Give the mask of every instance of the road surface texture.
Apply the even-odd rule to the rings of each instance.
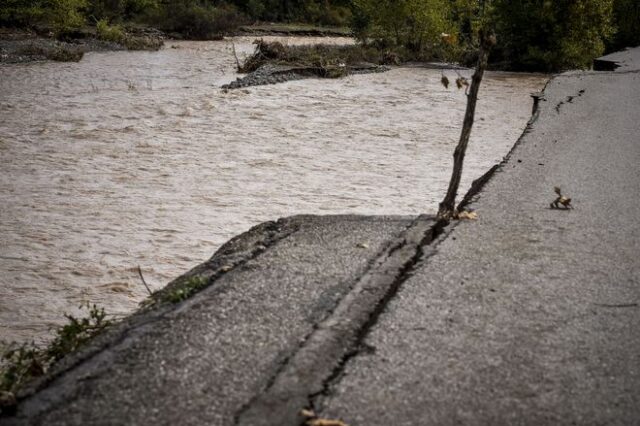
[[[431,217],[299,216],[263,224],[225,244],[212,259],[177,280],[199,275],[211,284],[189,300],[138,313],[100,337],[79,353],[64,360],[49,377],[24,390],[14,414],[0,418],[2,425],[303,425],[302,408],[310,408],[323,418],[341,419],[351,426],[517,424],[640,425],[640,227],[637,217],[640,211],[640,48],[626,52],[617,71],[568,73],[557,76],[548,85],[530,125],[510,155],[471,202],[479,220],[457,222],[444,228]],[[550,209],[556,185],[572,198],[573,210]]]
[[[313,343],[329,373],[343,356],[360,327],[353,315],[360,311],[360,324],[368,319],[369,312],[395,283],[396,273],[415,257],[417,249],[434,224],[433,218],[344,216],[322,217],[299,216],[262,225],[228,243],[208,262],[187,274],[211,278],[211,285],[187,301],[135,316],[79,354],[63,363],[47,386],[22,401],[15,416],[0,418],[0,424],[69,425],[231,425],[244,406],[265,389],[284,365],[292,363],[294,353],[305,353],[300,347]],[[337,321],[339,306],[350,315],[345,321]],[[311,353],[310,363],[316,364],[317,355]],[[328,317],[332,320],[323,330],[322,323]],[[221,275],[216,270],[230,268]],[[302,406],[309,401],[305,394]],[[354,290],[363,297],[354,297]]]
[[[316,410],[326,417],[344,419],[349,425],[558,425],[640,425],[640,220],[640,66],[620,72],[560,74],[546,88],[538,117],[504,164],[473,203],[479,218],[476,222],[460,222],[435,248],[437,253],[418,265],[365,338],[362,346],[368,349],[350,358],[339,376],[315,402]],[[566,211],[549,209],[557,185],[573,200],[574,209]],[[633,50],[636,65],[640,49]]]

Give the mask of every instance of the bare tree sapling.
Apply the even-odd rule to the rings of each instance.
[[[459,188],[463,167],[464,159],[474,121],[474,117],[480,84],[487,66],[488,56],[491,49],[496,43],[495,34],[484,31],[480,31],[479,36],[480,43],[478,60],[467,95],[467,104],[461,133],[459,141],[454,153],[454,161],[452,174],[447,192],[445,198],[439,205],[438,218],[442,220],[447,220],[459,218],[455,206],[456,196]]]

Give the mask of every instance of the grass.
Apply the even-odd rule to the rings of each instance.
[[[102,19],[97,21],[96,26],[96,37],[101,40],[113,42],[123,44],[126,38],[126,35],[122,27],[118,25],[109,25],[106,19]]]
[[[112,324],[111,320],[106,319],[106,314],[103,308],[98,308],[95,304],[86,306],[89,310],[88,316],[80,319],[66,313],[67,323],[56,330],[56,334],[53,340],[45,347],[40,347],[32,343],[10,348],[4,352],[0,366],[0,411],[4,411],[16,403],[15,395],[20,388],[33,379],[44,375],[54,364],[65,356],[76,351]]]
[[[109,25],[106,19],[102,19],[96,22],[96,39],[119,44],[125,47],[129,50],[158,50],[163,45],[163,41],[159,38],[146,36],[136,36],[129,34],[119,25]]]
[[[188,278],[174,286],[159,293],[159,301],[165,303],[178,303],[187,299],[208,285],[208,280],[199,276],[194,276]]]
[[[20,345],[10,345],[0,357],[0,414],[4,411],[11,411],[16,405],[16,394],[24,385],[34,379],[45,375],[54,364],[69,354],[76,352],[91,340],[113,324],[113,321],[108,319],[104,309],[87,303],[88,315],[82,318],[78,318],[72,315],[66,314],[67,323],[56,330],[55,337],[48,345],[43,347],[32,343],[28,343]],[[169,303],[173,304],[181,302],[189,298],[209,284],[209,280],[200,276],[191,276],[155,293],[141,305],[150,306]]]

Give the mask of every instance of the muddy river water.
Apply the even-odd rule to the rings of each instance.
[[[160,52],[118,52],[88,53],[80,63],[39,63],[0,66],[0,340],[43,340],[50,334],[51,328],[63,322],[63,312],[78,314],[78,306],[85,302],[97,303],[116,315],[131,312],[146,295],[137,273],[138,264],[154,290],[211,256],[224,241],[260,222],[298,213],[433,214],[445,191],[465,106],[465,92],[440,85],[441,71],[419,67],[398,68],[382,74],[359,75],[337,80],[303,80],[224,93],[218,87],[236,78],[230,40],[217,42],[169,42]],[[541,90],[547,77],[490,72],[483,83],[474,130],[466,162],[462,188],[504,157],[522,132],[531,113],[530,93]],[[241,57],[252,50],[251,38],[237,38],[234,43]],[[318,39],[285,39],[290,43],[311,43]],[[344,39],[321,39],[325,42],[344,43]],[[447,71],[452,82],[456,72]]]

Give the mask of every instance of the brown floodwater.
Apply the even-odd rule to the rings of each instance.
[[[464,91],[441,87],[441,71],[419,67],[393,69],[387,73],[353,76],[335,80],[309,79],[224,93],[218,87],[237,78],[230,41],[211,42],[169,42],[160,52],[118,52],[88,53],[80,63],[40,63],[0,66],[0,340],[41,340],[49,337],[51,328],[63,322],[63,312],[78,314],[81,303],[97,303],[116,315],[131,312],[146,295],[135,268],[139,265],[154,290],[206,259],[227,239],[263,221],[300,213],[418,214],[435,212],[446,188],[466,101]],[[532,102],[529,93],[541,90],[547,79],[544,75],[522,75],[488,72],[481,89],[476,121],[466,161],[462,189],[504,157],[522,132],[531,113]],[[252,51],[251,38],[234,39],[240,56]],[[312,43],[318,39],[285,39],[290,43]],[[346,39],[320,39],[325,42],[344,43]],[[453,82],[455,71],[445,71]]]

